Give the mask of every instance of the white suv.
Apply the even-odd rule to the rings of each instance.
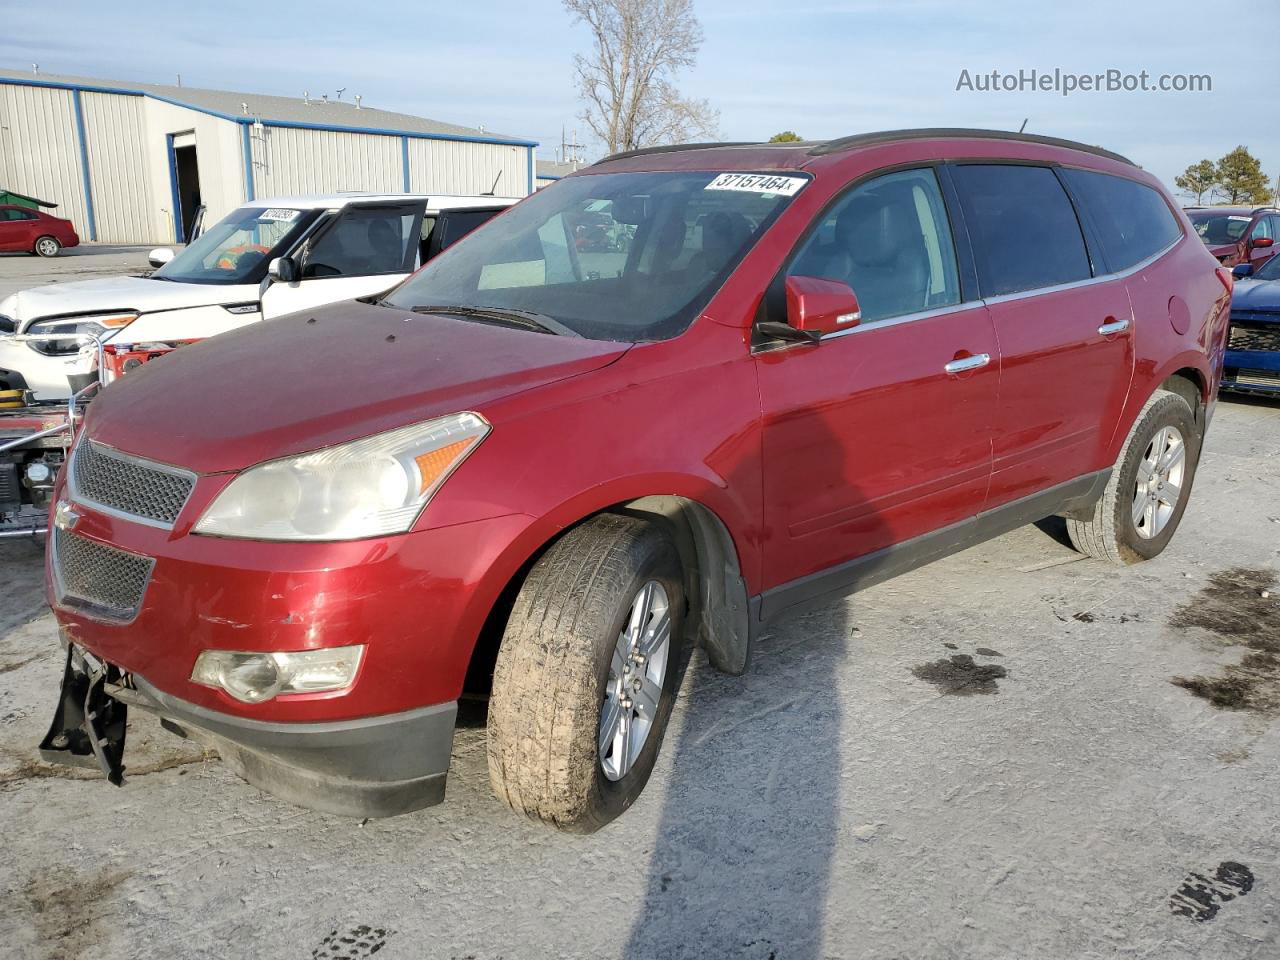
[[[244,204],[177,253],[164,247],[150,253],[154,273],[48,285],[21,291],[0,302],[0,379],[5,387],[30,389],[38,400],[53,400],[67,397],[72,386],[92,374],[96,355],[65,335],[81,334],[118,345],[184,342],[204,338],[259,320],[389,290],[429,258],[517,200],[513,198],[355,194],[345,194],[267,199]],[[30,338],[43,332],[63,339],[43,341]],[[26,335],[20,339],[3,336],[2,332]]]

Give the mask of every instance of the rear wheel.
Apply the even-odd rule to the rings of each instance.
[[[1145,405],[1128,437],[1106,487],[1088,519],[1067,519],[1067,530],[1075,549],[1096,558],[1129,565],[1158,556],[1169,543],[1187,506],[1200,451],[1201,438],[1193,410],[1182,395],[1159,389]]]
[[[51,236],[42,236],[35,241],[34,248],[34,252],[39,256],[47,258],[54,257],[60,252],[61,245],[57,239]]]
[[[672,707],[683,662],[683,621],[685,602],[679,559],[673,543],[660,529],[641,520],[605,514],[569,531],[537,561],[521,589],[508,621],[496,663],[488,723],[488,761],[493,792],[517,812],[570,832],[589,833],[612,821],[635,801],[650,776]]]

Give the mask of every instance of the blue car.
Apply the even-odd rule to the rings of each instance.
[[[1252,264],[1241,264],[1232,271],[1236,279],[1230,314],[1230,336],[1224,363],[1223,390],[1280,397],[1280,256],[1275,256],[1256,270]]]

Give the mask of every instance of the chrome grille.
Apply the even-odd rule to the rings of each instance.
[[[72,493],[76,498],[127,516],[163,526],[172,526],[191,492],[196,477],[191,473],[132,457],[91,441],[79,443],[74,452],[71,469]]]
[[[154,565],[154,559],[119,550],[76,535],[55,527],[52,539],[52,559],[59,602],[74,606],[81,606],[106,618],[125,621],[133,619],[137,614]]]

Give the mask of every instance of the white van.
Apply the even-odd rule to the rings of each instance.
[[[513,198],[342,193],[328,196],[287,197],[253,201],[242,205],[179,252],[163,248],[151,251],[152,274],[51,284],[22,291],[0,302],[0,386],[32,390],[37,400],[61,399],[92,374],[97,355],[64,335],[82,333],[116,345],[184,342],[209,337],[253,322],[321,305],[384,292],[397,284],[426,260],[517,200]],[[41,333],[63,335],[62,340],[31,340]],[[26,334],[20,341],[5,334]]]

